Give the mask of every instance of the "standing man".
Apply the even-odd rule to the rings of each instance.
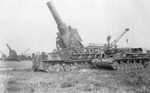
[[[39,70],[40,62],[40,55],[36,54],[35,56],[35,53],[32,57],[32,63],[33,61],[32,67],[33,71],[38,71]]]

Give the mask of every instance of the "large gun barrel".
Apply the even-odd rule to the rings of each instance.
[[[52,14],[52,15],[54,18],[58,26],[59,25],[63,24],[63,22],[60,17],[53,4],[50,0],[48,3],[47,1],[47,5]]]
[[[52,14],[53,17],[56,22],[57,26],[57,27],[59,31],[57,34],[56,45],[58,50],[59,49],[69,48],[76,47],[82,47],[83,45],[82,46],[81,41],[82,41],[76,29],[72,28],[71,26],[67,26],[61,19],[54,6],[53,7],[53,3],[49,1],[48,3],[47,1],[47,5]]]
[[[6,45],[10,52],[11,49],[12,50],[10,46],[7,44]]]

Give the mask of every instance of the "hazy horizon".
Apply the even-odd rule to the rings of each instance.
[[[146,0],[50,0],[54,3],[57,10],[63,20],[67,25],[71,25],[73,28],[77,28],[79,33],[81,36],[84,44],[93,43],[103,44],[106,43],[106,38],[109,34],[114,39],[123,32],[125,28],[130,28],[130,32],[129,32],[122,38],[118,44],[122,47],[130,46],[131,47],[141,47],[150,49],[150,38],[149,34],[150,26],[150,1]],[[4,53],[8,53],[8,48],[7,50],[6,43],[7,43],[14,49],[18,52],[22,52],[29,48],[33,51],[47,51],[49,52],[56,48],[55,45],[55,41],[57,31],[57,27],[55,22],[46,4],[47,0],[1,0],[0,3],[0,42],[0,50],[4,52]],[[127,38],[129,41],[127,45],[126,41]]]

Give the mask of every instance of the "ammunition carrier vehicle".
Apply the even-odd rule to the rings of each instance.
[[[140,70],[146,68],[149,64],[150,59],[150,55],[146,52],[144,52],[142,48],[116,48],[112,49],[106,50],[104,55],[103,58],[99,59],[95,59],[94,58],[93,63],[95,67],[95,68],[106,67],[110,67],[117,70],[131,71],[132,70]]]
[[[107,45],[104,49],[103,56],[99,59],[95,59],[94,58],[93,63],[96,68],[103,67],[110,67],[114,69],[121,70],[138,70],[138,69],[140,70],[147,67],[149,64],[150,58],[150,54],[146,51],[145,51],[141,48],[118,48],[117,44],[122,37],[129,31],[129,28],[126,28],[124,32],[121,35],[111,42],[110,43],[111,38],[109,35],[107,38]]]
[[[58,31],[56,41],[56,45],[57,49],[47,55],[46,56],[43,52],[42,55],[36,55],[33,62],[34,63],[33,66],[34,70],[43,70],[48,72],[52,72],[52,71],[56,72],[65,71],[71,71],[80,69],[85,68],[98,68],[104,66],[108,67],[112,67],[114,69],[124,69],[132,66],[133,65],[137,68],[145,68],[148,63],[150,59],[149,54],[143,52],[141,48],[118,48],[116,45],[116,44],[122,37],[125,33],[129,31],[129,29],[125,29],[125,30],[118,38],[111,42],[110,41],[111,37],[109,36],[108,35],[107,41],[108,43],[104,45],[93,45],[85,46],[82,44],[82,40],[78,32],[77,33],[77,29],[72,28],[72,27],[65,24],[60,17],[52,3],[53,2],[48,2],[47,5],[52,14],[53,17],[57,25]]]

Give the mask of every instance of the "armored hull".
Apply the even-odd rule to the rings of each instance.
[[[118,48],[110,50],[109,49],[109,54],[108,51],[106,52],[105,53],[104,59],[103,57],[101,60],[97,59],[93,60],[94,64],[96,64],[95,66],[96,68],[101,67],[105,65],[105,66],[109,66],[113,68],[113,69],[120,70],[128,71],[131,70],[140,70],[146,68],[149,64],[150,60],[150,56],[149,53],[144,53],[142,49],[143,48]]]
[[[36,64],[40,64],[36,67],[40,70],[42,70],[50,72],[68,71],[79,70],[85,68],[83,69],[88,68],[92,68],[94,67],[92,61],[92,60],[97,58],[99,59],[101,55],[101,47],[84,47],[86,48],[74,49],[66,49],[59,51],[53,52],[48,55],[50,56],[45,59],[42,59],[42,55],[36,56],[34,62]]]

